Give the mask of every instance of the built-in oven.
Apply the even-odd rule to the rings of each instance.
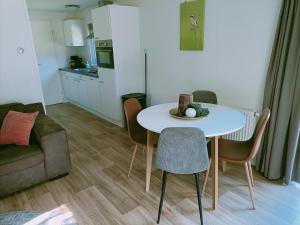
[[[97,40],[96,43],[96,52],[97,62],[97,66],[103,68],[108,68],[113,69],[114,67],[114,60],[113,49],[112,40]]]

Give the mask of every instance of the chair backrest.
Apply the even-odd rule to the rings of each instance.
[[[165,171],[178,174],[191,174],[200,172],[208,169],[209,162],[207,148],[207,144],[205,136],[202,130],[196,128],[192,128],[179,127],[175,128],[167,128],[162,131],[159,138],[157,153],[156,158],[156,163],[157,167]]]
[[[217,104],[217,96],[214,92],[205,90],[198,90],[193,92],[193,98],[194,102],[201,102],[206,103]]]
[[[124,102],[124,108],[126,119],[129,136],[132,141],[137,142],[137,135],[141,134],[139,133],[142,132],[146,132],[146,130],[142,127],[141,127],[137,121],[137,117],[138,113],[142,110],[142,107],[138,100],[136,98],[132,98],[127,100]]]
[[[254,158],[258,151],[260,147],[265,129],[269,119],[271,113],[269,108],[265,108],[262,113],[257,123],[252,137],[250,141],[252,142],[252,146],[251,151],[249,155],[247,160],[251,160]]]

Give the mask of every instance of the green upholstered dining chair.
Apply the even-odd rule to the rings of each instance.
[[[217,95],[214,92],[205,90],[198,90],[191,93],[193,94],[193,98],[194,102],[198,102],[207,103],[216,104],[218,103],[217,99]]]

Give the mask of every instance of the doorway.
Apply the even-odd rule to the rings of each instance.
[[[57,57],[55,53],[54,43],[54,39],[53,35],[51,22],[47,21],[33,20],[31,23],[33,37],[36,55],[38,63],[40,77],[41,79],[43,92],[46,105],[50,105],[55,104],[62,103],[64,99],[62,85],[58,69]]]

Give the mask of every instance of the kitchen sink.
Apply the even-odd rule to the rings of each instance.
[[[75,68],[77,69],[73,69],[76,71],[86,73],[90,73],[97,74],[97,69],[82,68]]]

